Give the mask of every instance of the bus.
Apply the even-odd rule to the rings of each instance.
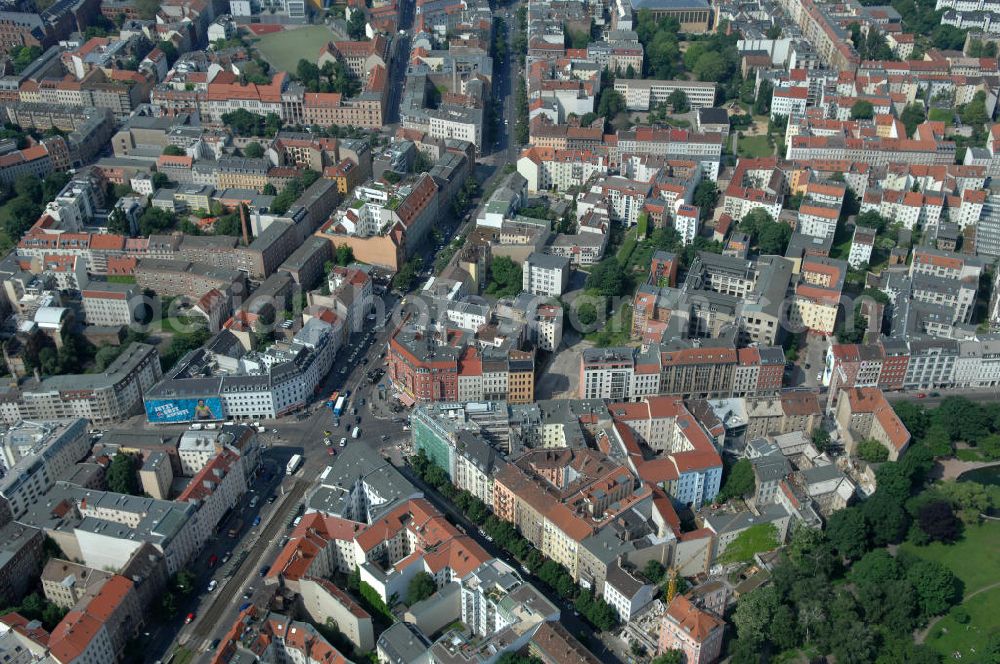
[[[333,408],[333,413],[334,417],[340,417],[343,411],[345,404],[346,400],[346,396],[340,395],[336,401],[336,403]]]
[[[326,406],[332,408],[335,403],[338,399],[339,395],[339,391],[333,391],[329,397],[326,401]]]
[[[301,466],[303,461],[302,456],[298,454],[294,454],[289,461],[286,468],[286,475],[293,475]]]

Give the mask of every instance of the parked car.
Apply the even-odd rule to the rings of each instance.
[[[213,579],[209,582],[208,587],[208,592],[212,592],[217,588],[218,584],[217,580]]]
[[[261,520],[261,516],[257,515],[254,519],[253,523],[253,527],[257,527],[260,524]]]
[[[195,617],[195,613],[193,612],[189,612],[191,613],[188,613],[185,620],[185,624],[189,624],[193,621]]]
[[[239,608],[239,612],[241,613],[251,606],[253,604],[250,602],[246,602],[242,604],[241,604]]]
[[[214,567],[218,560],[217,556],[215,554],[211,554],[207,562],[209,567]]]
[[[269,571],[270,570],[270,566],[266,565],[260,568],[259,572],[259,576],[261,577],[265,577]]]

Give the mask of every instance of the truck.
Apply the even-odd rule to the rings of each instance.
[[[242,519],[238,518],[231,526],[228,531],[228,536],[231,538],[236,538],[241,530],[244,524]]]
[[[342,395],[338,397],[333,409],[333,413],[334,417],[339,417],[343,412],[346,401],[346,397]]]
[[[302,464],[303,460],[301,454],[294,454],[289,461],[286,468],[286,475],[292,475],[299,469]]]

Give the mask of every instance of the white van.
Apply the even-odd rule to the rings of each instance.
[[[359,438],[361,432],[359,427],[355,427],[352,432],[351,436],[355,439]]]

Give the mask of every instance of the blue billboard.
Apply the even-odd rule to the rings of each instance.
[[[216,397],[197,399],[145,399],[145,405],[147,420],[151,423],[175,423],[197,421],[212,421],[224,419],[221,399]]]

